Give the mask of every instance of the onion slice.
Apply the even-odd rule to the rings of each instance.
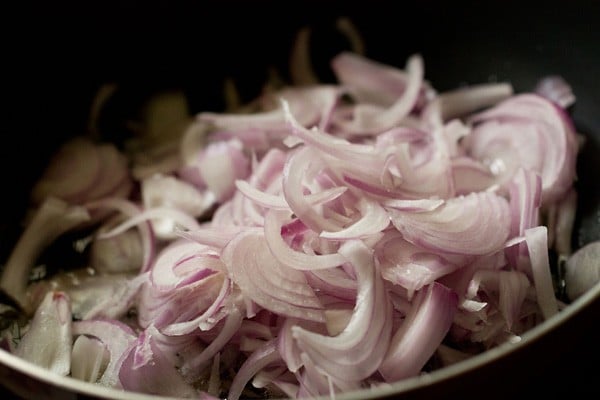
[[[39,256],[45,248],[62,234],[88,221],[90,217],[86,209],[80,206],[71,206],[64,201],[57,198],[48,197],[36,211],[33,217],[18,240],[9,257],[3,269],[0,281],[0,288],[20,305],[23,309],[29,313],[33,312],[24,297],[30,271]]]
[[[290,212],[272,210],[266,213],[264,231],[266,242],[273,256],[282,264],[290,268],[298,270],[312,270],[333,268],[340,265],[345,262],[344,257],[336,253],[318,255],[305,253],[291,248],[280,235],[284,224],[289,220]]]
[[[70,373],[71,367],[72,334],[71,330],[72,320],[70,300],[64,292],[57,292],[49,291],[35,313],[27,331],[24,335],[15,351],[15,355],[60,375],[66,376]]]
[[[528,228],[525,232],[526,242],[530,257],[531,263],[531,269],[536,290],[536,294],[538,303],[544,318],[547,319],[558,313],[558,306],[555,295],[550,270],[547,239],[547,228],[543,226]]]
[[[298,345],[323,373],[343,381],[359,381],[368,377],[377,370],[386,353],[392,328],[391,303],[387,297],[383,282],[373,262],[372,250],[360,241],[352,240],[344,243],[340,249],[340,254],[344,255],[355,269],[358,282],[358,289],[354,311],[350,320],[342,332],[335,336],[327,336],[309,331],[300,327],[292,327],[293,337],[298,341]]]
[[[439,283],[435,282],[420,291],[415,298],[410,312],[392,338],[388,352],[379,369],[386,381],[392,382],[418,374],[421,369],[438,347],[448,331],[452,322],[457,309],[458,299],[456,293]]]
[[[430,212],[410,213],[388,208],[393,225],[400,231],[406,240],[418,246],[434,251],[463,254],[480,255],[492,253],[502,248],[509,236],[510,222],[510,214],[508,202],[503,198],[492,192],[479,192],[467,195],[449,199],[441,206]]]
[[[223,250],[222,259],[227,267],[231,278],[240,288],[244,295],[266,309],[285,316],[324,322],[325,320],[321,304],[313,290],[308,284],[303,273],[285,266],[275,259],[270,252],[263,233],[256,230],[246,230],[237,235]]]

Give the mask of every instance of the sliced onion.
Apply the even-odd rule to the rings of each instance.
[[[458,296],[452,291],[439,283],[435,282],[420,291],[415,298],[410,313],[402,323],[401,327],[393,335],[388,352],[379,369],[386,381],[391,382],[418,374],[418,373],[438,347],[448,331],[452,322],[457,309]]]
[[[514,176],[509,186],[509,190],[511,214],[511,237],[523,236],[526,230],[538,225],[539,215],[539,209],[541,205],[542,182],[540,176],[533,171],[520,168]],[[526,247],[525,243],[521,243],[514,247],[507,249],[507,253],[515,266],[519,267],[519,256],[526,254]]]
[[[225,345],[238,331],[242,323],[242,314],[235,308],[233,308],[226,318],[222,328],[219,333],[204,350],[186,362],[186,363],[183,367],[184,374],[189,375],[198,370],[205,367],[212,357],[216,355]]]
[[[274,259],[270,252],[263,234],[259,231],[253,231],[247,230],[237,235],[223,250],[222,258],[227,267],[231,278],[240,288],[243,294],[264,308],[278,314],[316,321],[324,321],[325,319],[321,305],[313,290],[308,284],[303,273],[287,267]]]
[[[29,327],[16,348],[15,355],[28,361],[60,375],[66,376],[71,372],[72,328],[72,320],[70,300],[64,292],[56,292],[50,291],[46,295],[30,321]]]
[[[105,370],[100,379],[99,383],[113,387],[120,387],[118,372],[124,360],[124,356],[131,347],[135,343],[137,336],[130,327],[116,320],[92,319],[94,320],[78,321],[73,323],[73,335],[86,335],[94,337],[101,341],[106,347],[110,355],[110,360]]]
[[[554,293],[549,261],[547,239],[547,228],[543,226],[528,228],[525,232],[526,241],[531,263],[531,269],[536,290],[537,300],[543,316],[546,320],[558,312],[558,305]]]
[[[192,163],[188,163],[179,173],[184,180],[189,182],[201,189],[206,189],[218,202],[222,202],[233,196],[235,179],[244,179],[249,174],[249,162],[247,157],[243,152],[242,143],[234,139],[227,142],[217,142],[211,143],[206,147],[201,150],[197,157]],[[200,201],[200,207],[204,213],[208,205],[204,201]]]
[[[530,284],[526,275],[519,271],[500,271],[499,290],[499,308],[506,322],[509,331],[513,328],[513,324],[520,316],[523,301],[525,300]]]
[[[100,377],[104,372],[108,364],[110,357],[105,345],[97,339],[81,335],[73,343],[71,367],[71,376],[77,379],[93,383],[97,382]]]
[[[355,106],[353,118],[350,122],[343,124],[345,129],[349,131],[362,134],[375,133],[380,133],[397,125],[406,117],[415,106],[417,102],[422,86],[424,72],[423,61],[420,55],[416,54],[409,57],[406,66],[407,76],[405,89],[400,97],[388,108],[376,107],[377,106],[359,104]]]
[[[224,276],[224,265],[216,254],[209,251],[202,245],[181,239],[172,243],[164,249],[158,257],[150,272],[149,279],[142,288],[138,302],[138,322],[143,328],[153,325],[160,329],[174,323],[185,322],[195,318],[204,313],[214,302],[221,292]]]
[[[271,210],[266,214],[264,231],[266,242],[272,254],[279,262],[288,267],[297,270],[313,270],[333,268],[340,265],[346,261],[342,256],[336,253],[319,255],[309,254],[291,248],[287,242],[282,238],[281,233],[284,224],[289,216],[289,212],[282,211],[282,212]]]
[[[575,160],[577,149],[577,143],[575,133],[563,117],[560,111],[550,102],[542,97],[531,94],[522,94],[513,96],[490,109],[473,116],[472,121],[477,124],[468,139],[468,148],[472,156],[487,163],[493,171],[505,181],[511,178],[519,167],[529,168],[542,176],[542,202],[547,203],[555,201],[562,196],[572,185],[575,175]]]
[[[556,75],[548,75],[539,80],[534,89],[534,92],[552,101],[564,109],[568,108],[576,102],[576,98],[571,87],[562,76]]]
[[[135,392],[141,392],[158,395],[164,395],[184,397],[193,397],[197,396],[197,391],[190,385],[186,383],[158,346],[156,342],[156,337],[158,334],[155,327],[151,326],[140,334],[138,338],[127,353],[123,360],[120,368],[119,377],[123,389]]]
[[[292,333],[299,346],[320,369],[329,376],[346,381],[358,381],[366,378],[376,371],[386,353],[391,333],[391,304],[385,293],[383,281],[378,274],[373,262],[372,251],[359,241],[347,241],[340,249],[340,253],[344,255],[353,266],[357,274],[358,286],[357,300],[352,317],[342,332],[333,337],[311,332],[299,327],[292,327]]]
[[[175,229],[179,226],[189,230],[199,229],[200,225],[196,219],[182,211],[168,207],[158,207],[146,210],[145,210],[121,223],[107,232],[102,233],[98,236],[101,238],[108,238],[112,236],[121,234],[131,228],[138,225],[143,222],[155,219],[162,219],[169,221],[166,228],[164,227],[163,233],[172,232],[172,237],[176,238]]]
[[[435,251],[464,254],[480,255],[492,253],[502,248],[509,235],[510,213],[507,201],[502,197],[490,192],[480,192],[447,200],[444,205],[430,212],[411,213],[390,209],[389,211],[394,225],[402,234],[406,240],[418,246]]]
[[[304,182],[307,167],[317,169],[323,165],[320,160],[316,159],[310,148],[304,147],[290,154],[283,171],[283,190],[286,201],[297,217],[308,227],[318,232],[325,230],[335,231],[340,229],[339,225],[328,219],[314,207],[310,203],[305,197],[303,190],[304,186]]]
[[[566,292],[569,299],[574,300],[580,296],[592,287],[600,282],[600,264],[598,261],[600,258],[600,241],[596,241],[587,244],[579,249],[571,256],[567,259],[565,267],[565,274]]]
[[[231,385],[227,399],[230,400],[237,400],[240,396],[245,386],[256,373],[273,362],[280,360],[275,341],[269,341],[250,355],[244,362],[238,371]]]
[[[570,256],[572,252],[572,244],[573,232],[576,216],[578,200],[578,195],[575,189],[571,189],[558,203],[555,207],[556,221],[554,225],[549,224],[548,228],[549,230],[549,239],[557,253],[564,257]]]
[[[376,62],[358,54],[349,52],[342,52],[332,59],[331,66],[339,82],[349,89],[351,95],[360,102],[371,103],[384,107],[390,107],[407,89],[408,75],[406,71]],[[421,107],[435,93],[428,82],[423,82],[423,87],[420,91],[416,106]]]
[[[225,316],[218,312],[225,306],[227,297],[230,293],[231,289],[231,281],[226,277],[214,301],[202,314],[195,318],[184,322],[172,323],[161,330],[167,335],[176,336],[188,334],[198,329],[205,330],[210,329]]]
[[[484,164],[478,161],[468,157],[459,157],[452,159],[451,164],[455,190],[457,195],[464,195],[475,192],[488,190],[497,184],[497,180],[488,167]]]
[[[72,317],[85,319],[72,323],[72,337],[64,335],[66,324],[50,321],[51,335],[42,338],[36,314],[22,343],[60,340],[60,353],[74,341],[70,375],[116,388],[164,395],[206,398],[225,390],[235,400],[250,383],[275,395],[283,393],[292,397],[336,396],[340,393],[387,384],[420,374],[436,351],[446,363],[466,358],[465,347],[487,348],[520,340],[521,334],[559,311],[549,267],[548,246],[565,256],[572,252],[568,243],[575,215],[575,158],[579,144],[565,103],[552,95],[514,94],[510,84],[482,84],[437,94],[424,78],[424,64],[419,53],[408,58],[404,71],[349,53],[340,53],[331,64],[340,84],[318,85],[311,69],[307,29],[299,33],[291,78],[307,84],[300,87],[267,85],[261,96],[245,106],[229,100],[241,114],[200,113],[183,133],[187,118],[172,125],[178,137],[133,148],[131,172],[115,146],[83,140],[66,143],[31,194],[36,206],[44,199],[10,258],[0,285],[32,310],[45,295],[61,290],[70,298],[69,323]],[[93,253],[103,252],[100,262],[127,261],[135,277],[92,260],[95,269],[71,271],[27,286],[29,268],[49,243],[68,230],[93,227],[100,226],[93,235]],[[567,289],[573,298],[598,280],[592,250],[567,260]],[[47,359],[48,347],[31,347],[25,357]],[[589,281],[582,285],[571,276],[578,271]],[[220,373],[238,370],[232,382]],[[51,308],[45,319],[61,313]],[[37,312],[49,311],[45,302]],[[88,350],[91,360],[82,360]]]
[[[85,207],[90,210],[99,209],[114,209],[129,217],[133,217],[139,215],[142,211],[141,207],[135,203],[129,200],[112,197],[108,197],[100,200],[90,202],[85,204]],[[155,250],[154,247],[154,233],[151,225],[149,221],[140,222],[137,226],[139,232],[143,249],[143,258],[140,269],[142,273],[148,270],[153,259]],[[103,240],[103,231],[101,227],[98,231],[98,235],[95,239],[97,242]],[[123,233],[127,231],[123,229]]]
[[[357,206],[361,214],[359,218],[350,225],[340,230],[332,232],[328,231],[321,232],[320,236],[327,239],[339,240],[356,239],[366,238],[366,237],[377,234],[384,230],[390,224],[390,217],[386,211],[379,203],[362,198],[364,199],[359,200]]]
[[[440,255],[426,251],[406,241],[399,235],[388,235],[378,242],[375,248],[375,254],[381,269],[381,274],[383,278],[406,289],[408,298],[412,298],[414,292],[431,283],[441,277],[452,272],[461,266],[456,264]]]
[[[470,114],[492,106],[508,98],[513,95],[513,89],[511,85],[507,83],[485,83],[461,88],[441,93],[427,105],[426,109],[423,111],[425,119],[432,118],[431,114],[435,107],[439,107],[440,119],[444,121]]]

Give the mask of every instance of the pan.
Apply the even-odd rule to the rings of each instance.
[[[600,239],[600,156],[600,82],[594,72],[600,70],[600,31],[597,27],[600,3],[585,1],[532,3],[507,1],[431,1],[404,3],[374,0],[369,2],[266,1],[138,2],[35,3],[30,9],[13,13],[4,63],[9,67],[4,79],[10,106],[5,130],[1,173],[5,187],[0,215],[0,254],[6,260],[20,234],[32,186],[56,149],[70,138],[89,131],[90,115],[100,87],[110,82],[119,86],[120,98],[108,104],[98,129],[111,140],[118,141],[124,130],[122,115],[135,112],[149,95],[174,89],[186,93],[191,113],[225,110],[228,100],[222,87],[226,79],[235,82],[241,103],[253,100],[274,70],[283,80],[290,77],[290,51],[301,28],[311,28],[310,54],[315,73],[324,83],[334,80],[329,61],[340,52],[361,47],[367,57],[402,69],[408,56],[420,53],[425,63],[425,77],[439,92],[478,83],[510,82],[518,93],[533,90],[541,77],[560,74],[571,86],[577,102],[569,109],[578,133],[587,138],[578,157],[576,187],[579,194],[572,243],[575,249]],[[428,374],[376,389],[341,394],[336,398],[497,398],[543,394],[556,396],[591,395],[600,393],[595,382],[594,362],[600,354],[598,316],[600,312],[600,285],[596,285],[554,317],[525,333],[519,343],[495,348],[470,359]],[[101,387],[52,374],[0,350],[0,380],[6,393],[24,398],[150,399],[155,397]],[[339,20],[349,21],[359,44],[339,29]],[[69,260],[69,252],[63,248],[65,260]]]

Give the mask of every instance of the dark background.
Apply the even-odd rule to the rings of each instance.
[[[1,197],[0,254],[5,254],[14,242],[16,227],[27,204],[27,191],[54,148],[66,138],[85,132],[91,99],[100,84],[110,81],[146,92],[168,87],[181,88],[190,94],[191,111],[223,109],[222,84],[224,77],[234,77],[247,101],[257,95],[272,65],[286,75],[290,47],[298,29],[308,24],[313,27],[313,59],[322,80],[332,79],[327,62],[335,53],[350,47],[333,26],[338,15],[349,16],[363,36],[368,57],[402,67],[410,54],[418,52],[424,56],[426,77],[439,91],[467,84],[491,81],[511,81],[518,91],[530,90],[543,74],[561,74],[573,87],[578,100],[572,112],[578,129],[591,138],[579,166],[581,198],[578,227],[598,213],[600,125],[600,1],[529,2],[523,1],[427,1],[399,2],[373,0],[360,2],[326,1],[222,1],[149,2],[135,1],[26,2],[16,5],[5,5],[0,17],[2,64],[1,84],[4,100],[4,121],[1,125],[0,168],[4,191]],[[546,394],[553,398],[586,398],[599,393],[598,371],[600,327],[597,321],[600,312],[597,300],[594,306],[547,339],[535,345],[522,357],[508,358],[493,368],[438,388],[434,394],[440,398],[502,398],[514,396]],[[577,230],[574,241],[579,244],[597,237],[595,232]],[[408,398],[432,398],[416,392]]]

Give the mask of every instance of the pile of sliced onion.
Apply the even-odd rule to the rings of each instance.
[[[514,94],[509,83],[476,85],[438,94],[426,79],[423,59],[417,53],[408,58],[405,69],[385,65],[347,51],[331,60],[337,83],[319,84],[305,61],[293,75],[304,84],[268,91],[254,102],[255,113],[200,113],[182,135],[177,167],[150,175],[131,174],[117,148],[77,138],[63,147],[32,192],[33,203],[41,205],[6,266],[1,283],[32,316],[21,338],[6,330],[3,335],[9,351],[58,373],[126,390],[171,396],[238,399],[250,390],[269,396],[307,397],[329,395],[390,383],[430,371],[431,365],[449,364],[448,349],[460,360],[516,338],[565,307],[555,295],[547,250],[552,249],[568,260],[573,214],[577,133],[566,109],[575,99],[567,84],[555,77],[542,82],[537,92]],[[66,272],[43,282],[27,285],[27,273],[44,247],[64,233],[93,225],[96,232],[84,239],[93,251],[87,270]],[[598,280],[597,270],[577,264],[592,257],[580,254],[568,263],[571,282],[579,269]],[[585,290],[575,286],[569,293],[575,296]]]

